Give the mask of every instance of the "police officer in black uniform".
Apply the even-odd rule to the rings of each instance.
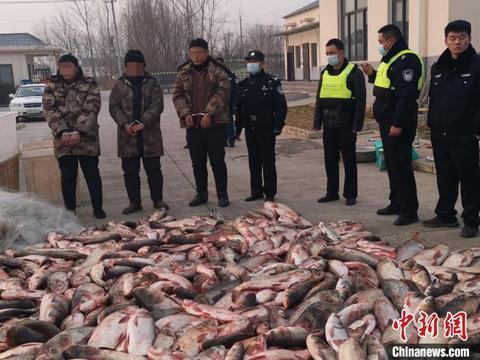
[[[273,201],[277,191],[277,177],[275,161],[275,149],[276,137],[281,133],[287,113],[287,103],[279,79],[264,71],[264,65],[265,55],[261,52],[256,50],[250,52],[245,59],[250,76],[240,82],[240,93],[236,121],[236,133],[238,138],[244,127],[249,157],[251,196],[247,197],[244,201],[252,201],[266,197],[266,201]]]
[[[479,163],[480,109],[480,58],[471,44],[471,24],[463,20],[457,20],[448,24],[445,30],[446,49],[431,69],[430,100],[429,104],[428,125],[431,130],[431,139],[436,169],[439,198],[435,211],[437,217],[423,222],[426,227],[438,228],[442,227],[451,228],[460,226],[456,218],[455,204],[458,196],[458,188],[460,183],[464,225],[461,235],[467,238],[477,236],[479,229],[480,172]]]
[[[376,72],[370,64],[363,64],[362,69],[369,77],[369,82],[374,84],[373,92],[375,99],[373,106],[374,116],[379,124],[383,146],[386,166],[390,183],[390,204],[385,208],[377,211],[377,215],[391,215],[398,214],[398,218],[393,224],[397,226],[409,225],[418,221],[418,202],[416,184],[412,166],[412,145],[416,132],[418,116],[418,108],[417,101],[423,82],[423,67],[421,59],[409,49],[398,27],[394,25],[386,25],[379,30],[379,52],[383,56],[379,67]]]

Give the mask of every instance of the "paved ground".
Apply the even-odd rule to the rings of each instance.
[[[353,207],[346,207],[343,200],[323,205],[317,204],[316,199],[324,194],[326,186],[321,140],[299,140],[280,137],[277,148],[278,156],[279,191],[277,199],[293,208],[312,221],[337,221],[343,219],[349,219],[363,222],[369,230],[375,232],[393,244],[397,244],[409,239],[416,232],[421,232],[421,237],[433,244],[445,242],[451,244],[452,248],[464,248],[480,245],[480,239],[466,240],[459,237],[459,229],[446,231],[430,230],[418,225],[401,228],[392,226],[395,217],[380,217],[375,214],[376,209],[387,205],[388,187],[386,174],[378,171],[374,164],[360,164],[359,169],[359,195],[358,204]],[[164,198],[171,207],[170,214],[178,218],[199,214],[208,214],[209,207],[216,207],[216,196],[212,176],[210,176],[210,203],[206,206],[190,209],[186,204],[194,194],[193,177],[188,151],[182,148],[185,144],[185,131],[180,129],[173,107],[170,94],[165,96],[166,107],[162,119],[162,128],[166,154],[162,159],[162,166],[165,179]],[[144,211],[130,216],[122,216],[121,211],[128,202],[124,188],[120,162],[116,155],[116,126],[108,114],[108,93],[103,93],[103,104],[100,117],[102,153],[101,162],[101,170],[104,187],[104,206],[110,220],[131,219],[135,220],[150,213],[152,209],[144,176],[142,174],[142,186]],[[229,191],[231,206],[221,210],[225,216],[230,218],[235,217],[262,206],[263,202],[246,203],[242,200],[249,194],[249,176],[246,147],[244,140],[232,149],[228,148],[226,157],[229,174]],[[416,173],[420,201],[421,205],[419,215],[422,220],[433,216],[437,194],[434,176],[422,173]],[[50,133],[45,123],[27,123],[26,127],[18,131],[19,141],[49,137]],[[78,211],[78,216],[83,224],[90,225],[102,223],[92,218],[88,194],[82,178],[82,204]]]

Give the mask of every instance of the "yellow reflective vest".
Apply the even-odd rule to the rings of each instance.
[[[356,65],[349,63],[341,73],[337,75],[330,75],[327,70],[323,72],[322,79],[322,85],[319,93],[319,97],[325,99],[352,99],[352,94],[351,90],[347,86],[347,79],[350,74]]]
[[[403,50],[391,58],[388,63],[382,62],[381,63],[377,70],[376,78],[374,83],[375,87],[390,89],[391,87],[391,82],[387,75],[390,67],[394,62],[402,56],[406,54],[413,54],[417,56],[421,64],[422,69],[422,73],[418,81],[418,88],[419,92],[422,88],[424,83],[424,65],[422,59],[414,52],[410,50]]]

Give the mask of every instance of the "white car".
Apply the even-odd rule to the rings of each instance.
[[[46,86],[45,84],[26,84],[28,85],[23,85],[18,88],[15,94],[11,94],[8,96],[12,99],[9,105],[11,111],[17,112],[17,122],[32,119],[44,119],[42,99]]]

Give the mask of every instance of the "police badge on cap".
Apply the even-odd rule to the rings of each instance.
[[[259,61],[263,61],[265,60],[265,56],[262,52],[257,50],[252,50],[254,51],[249,52],[247,56],[245,58],[246,61],[252,60]]]

